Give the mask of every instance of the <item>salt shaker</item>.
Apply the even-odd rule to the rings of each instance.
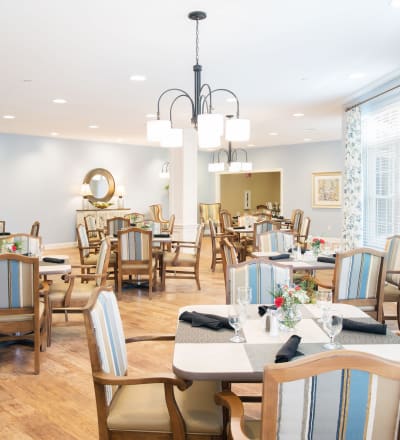
[[[270,318],[270,328],[269,332],[271,336],[277,336],[279,333],[279,326],[277,316],[277,311],[275,310],[269,310],[268,314]]]

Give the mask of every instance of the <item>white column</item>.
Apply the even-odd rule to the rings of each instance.
[[[169,204],[170,214],[175,214],[175,220],[174,233],[179,239],[190,240],[194,240],[195,236],[195,229],[198,219],[197,213],[198,209],[197,190],[197,133],[193,128],[184,129],[183,138],[183,147],[170,150],[170,175]]]

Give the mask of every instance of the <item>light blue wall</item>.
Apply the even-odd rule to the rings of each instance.
[[[344,172],[344,145],[340,140],[331,142],[315,143],[252,149],[248,149],[248,158],[253,164],[253,171],[263,171],[282,170],[282,211],[285,216],[290,216],[292,209],[299,208],[303,210],[306,216],[311,217],[311,234],[329,236],[340,237],[342,229],[342,209],[320,209],[312,208],[312,172],[318,172],[339,171]],[[199,201],[210,203],[217,201],[216,191],[215,176],[207,171],[207,164],[209,160],[209,153],[201,153],[199,161],[201,172],[199,172]]]
[[[0,134],[0,178],[1,198],[0,219],[6,220],[6,229],[15,232],[29,232],[33,220],[39,220],[41,224],[41,233],[45,244],[71,242],[75,240],[75,221],[76,209],[81,209],[80,187],[84,177],[89,170],[100,167],[107,169],[113,174],[116,184],[124,184],[126,191],[125,206],[139,212],[148,212],[148,205],[155,203],[162,203],[164,212],[168,212],[168,193],[164,188],[166,182],[158,177],[162,164],[167,158],[167,151],[157,148],[137,147],[126,145],[68,140],[29,136]]]

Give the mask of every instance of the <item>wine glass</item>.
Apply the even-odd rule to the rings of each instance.
[[[318,291],[317,293],[317,297],[316,302],[317,306],[321,311],[321,318],[317,319],[319,323],[323,323],[325,319],[329,318],[328,317],[328,314],[331,308],[332,304],[332,292],[330,291]]]
[[[327,318],[323,322],[323,327],[326,332],[330,338],[330,342],[323,345],[324,348],[329,350],[334,349],[342,348],[341,344],[334,342],[334,338],[341,332],[343,323],[343,316],[338,314],[329,314]]]
[[[243,312],[247,317],[247,305],[251,302],[252,292],[252,291],[251,287],[243,286],[241,286],[237,288],[237,300],[236,302],[243,308]]]
[[[229,323],[233,328],[235,332],[234,336],[229,340],[232,342],[236,342],[236,343],[245,341],[245,339],[239,335],[239,331],[241,328],[244,322],[245,318],[239,307],[237,307],[233,306],[229,308],[228,315],[228,319]]]

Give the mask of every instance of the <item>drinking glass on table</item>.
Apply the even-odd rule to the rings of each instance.
[[[237,288],[237,295],[236,302],[243,308],[243,312],[247,317],[247,305],[250,304],[252,295],[252,291],[251,287],[243,286],[241,286]]]
[[[343,316],[339,314],[332,313],[328,313],[328,317],[323,321],[323,327],[326,332],[330,338],[330,342],[323,345],[324,348],[329,350],[342,348],[341,344],[335,342],[334,340],[337,335],[342,331],[343,321]]]
[[[230,337],[230,341],[235,342],[244,342],[245,340],[244,338],[239,335],[239,331],[242,327],[245,320],[245,316],[242,312],[240,305],[233,305],[229,307],[228,315],[228,319],[229,323],[233,328],[235,332],[235,334],[231,339]]]
[[[321,311],[321,318],[318,319],[318,322],[323,323],[324,321],[328,316],[328,314],[332,306],[332,292],[330,291],[319,291],[317,292],[316,301],[317,306]]]

